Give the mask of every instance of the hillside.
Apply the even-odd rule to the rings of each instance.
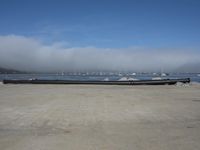
[[[11,69],[8,69],[0,67],[0,74],[13,74],[26,73],[24,72],[23,72]]]

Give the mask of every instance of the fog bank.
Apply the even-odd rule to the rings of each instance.
[[[85,47],[79,47],[67,48],[61,43],[45,44],[38,40],[28,37],[13,35],[8,35],[6,36],[0,36],[0,67],[20,70],[25,71],[38,71],[43,72],[64,71],[68,71],[101,70],[111,70],[134,71],[156,71],[161,69],[161,68],[167,71],[174,71],[175,69],[188,63],[199,63],[200,54],[197,52],[193,52],[189,50],[177,49],[161,49],[135,48],[113,49],[107,48]]]

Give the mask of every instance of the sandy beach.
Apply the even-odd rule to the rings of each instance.
[[[134,150],[200,150],[200,85],[180,86],[170,85],[160,86],[139,86],[95,85],[6,85],[0,84],[0,150]]]

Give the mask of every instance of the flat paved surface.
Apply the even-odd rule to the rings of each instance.
[[[83,85],[4,85],[0,84],[0,150],[134,150],[200,150],[200,85],[184,86],[141,86]]]

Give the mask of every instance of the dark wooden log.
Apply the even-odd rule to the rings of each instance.
[[[164,84],[172,85],[177,83],[178,82],[184,83],[188,83],[190,82],[190,78],[186,78],[182,79],[170,79],[152,80],[146,80],[128,81],[94,81],[86,80],[88,81],[72,80],[40,80],[36,79],[32,80],[3,80],[3,83],[6,84],[86,84],[103,85],[166,85]]]

